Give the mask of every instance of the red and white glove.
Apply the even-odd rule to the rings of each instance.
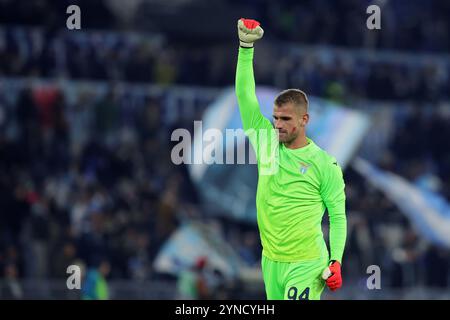
[[[341,264],[337,261],[333,260],[332,262],[331,260],[329,267],[328,267],[323,271],[322,276],[323,279],[326,280],[326,284],[331,291],[334,291],[340,288],[342,285]]]
[[[253,47],[254,42],[262,38],[264,33],[263,29],[261,27],[259,22],[255,20],[251,19],[246,19],[242,18],[238,20],[238,34],[240,42],[241,47],[249,48]]]

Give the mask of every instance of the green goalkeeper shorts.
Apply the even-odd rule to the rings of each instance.
[[[322,273],[328,264],[328,257],[326,257],[314,260],[290,263],[273,261],[263,255],[261,264],[267,299],[272,300],[320,300],[321,294],[325,286],[325,282],[322,278]]]

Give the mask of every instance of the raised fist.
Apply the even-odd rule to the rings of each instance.
[[[251,19],[246,19],[242,18],[238,20],[238,34],[240,42],[240,46],[243,47],[249,48],[253,47],[253,43],[263,37],[264,32],[260,25],[258,21]]]

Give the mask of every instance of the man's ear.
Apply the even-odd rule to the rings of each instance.
[[[309,121],[309,114],[304,114],[302,117],[300,122],[302,127],[306,126],[306,125]]]

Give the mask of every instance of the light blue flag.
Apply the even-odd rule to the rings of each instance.
[[[356,158],[353,164],[354,168],[372,184],[383,192],[410,220],[414,226],[427,240],[441,246],[450,247],[450,206],[442,196],[435,192],[417,186],[409,182],[405,179],[397,175],[377,168],[364,159]]]
[[[254,152],[243,133],[235,139],[227,139],[226,133],[227,129],[242,130],[242,123],[234,88],[228,88],[207,108],[201,123],[202,130],[197,130],[198,134],[192,138],[192,153],[186,156],[198,164],[189,164],[189,171],[193,180],[197,185],[207,209],[211,214],[224,213],[239,219],[250,220],[256,222],[256,209],[255,200],[257,181],[257,170]],[[370,119],[365,113],[315,97],[309,96],[309,109],[310,119],[307,129],[307,135],[319,146],[335,157],[342,168],[345,168],[355,155],[370,125]],[[247,161],[243,164],[207,164],[206,162],[212,158],[211,153],[204,153],[205,148],[210,148],[213,143],[221,144],[219,148],[223,154],[223,162],[226,163],[226,155],[231,149],[237,153],[243,150]],[[279,91],[269,87],[258,86],[256,93],[260,104],[261,111],[265,117],[272,121],[273,102]],[[222,133],[225,141],[205,142],[208,130],[210,134],[216,132]]]

